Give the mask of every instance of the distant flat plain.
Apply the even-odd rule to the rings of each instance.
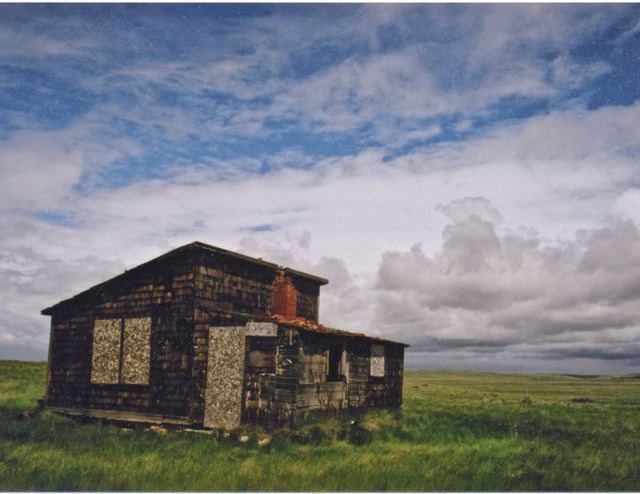
[[[129,491],[601,491],[640,491],[640,375],[612,376],[584,376],[415,371],[406,371],[403,410],[315,418],[276,430],[245,426],[226,434],[139,427],[133,429],[99,422],[80,424],[45,410],[35,410],[45,391],[46,363],[0,361],[0,490]]]

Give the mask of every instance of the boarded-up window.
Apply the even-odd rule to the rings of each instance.
[[[122,382],[125,384],[148,384],[149,380],[150,354],[150,342],[151,318],[136,318],[134,319],[125,319],[124,324],[122,368]]]
[[[146,385],[149,381],[151,318],[95,320],[94,333],[91,382],[95,384],[131,384]]]
[[[384,377],[385,373],[385,358],[384,345],[371,344],[370,371],[370,375],[376,377]]]
[[[112,319],[108,320],[95,320],[94,330],[91,383],[108,384],[118,384],[119,380],[120,354],[121,330],[121,319]]]

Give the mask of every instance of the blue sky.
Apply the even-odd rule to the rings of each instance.
[[[43,4],[0,4],[0,288],[6,311],[0,316],[0,358],[46,359],[49,321],[39,310],[173,248],[198,240],[330,278],[322,293],[321,319],[326,325],[378,335],[410,343],[406,364],[414,368],[602,373],[640,372],[640,6],[632,4]]]

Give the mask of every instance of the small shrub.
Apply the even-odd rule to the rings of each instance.
[[[595,403],[595,401],[589,398],[581,397],[577,397],[579,398],[574,398],[570,400],[573,403]]]
[[[372,441],[373,437],[373,433],[370,431],[360,426],[354,420],[350,425],[348,430],[347,439],[350,444],[357,446],[361,445],[366,444]]]
[[[325,434],[319,426],[315,425],[309,430],[308,437],[310,443],[318,445],[325,439]]]

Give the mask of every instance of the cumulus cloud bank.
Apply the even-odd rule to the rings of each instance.
[[[410,336],[416,354],[410,356],[409,364],[452,368],[452,354],[460,360],[453,367],[466,368],[540,370],[541,361],[546,363],[543,370],[561,372],[578,369],[582,372],[624,369],[638,364],[640,337],[639,281],[640,235],[634,222],[613,220],[603,228],[577,231],[574,239],[547,246],[535,231],[524,229],[514,230],[500,226],[501,217],[486,198],[465,198],[453,202],[440,209],[450,216],[451,223],[444,228],[441,250],[428,257],[417,243],[409,251],[392,251],[384,253],[378,272],[377,295],[377,315],[383,327]]]

